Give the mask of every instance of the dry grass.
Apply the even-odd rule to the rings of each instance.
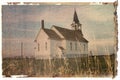
[[[9,58],[3,59],[3,65],[2,63],[3,71],[3,75],[9,76],[12,75],[20,75],[22,74],[35,77],[37,76],[40,77],[71,77],[87,77],[91,76],[94,77],[109,76],[113,75],[113,72],[114,64],[110,64],[115,60],[111,60],[114,59],[114,55],[108,55],[104,56],[92,56],[77,58],[79,57],[73,58],[56,59],[40,60],[35,60],[34,58],[30,58],[26,59],[28,58],[20,59],[21,58],[16,59],[15,58],[7,59]],[[109,73],[108,71],[109,69]]]

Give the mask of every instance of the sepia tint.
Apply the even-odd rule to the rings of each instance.
[[[61,3],[61,5],[56,5],[53,3],[40,3],[40,5],[6,5],[2,5],[2,75],[5,77],[14,77],[18,75],[20,77],[109,77],[114,78],[117,74],[117,63],[116,56],[117,58],[118,35],[117,12],[117,2],[111,3],[106,2],[99,5],[87,3]]]

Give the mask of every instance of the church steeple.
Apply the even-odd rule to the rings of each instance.
[[[79,23],[79,20],[75,9],[73,21],[76,23]]]
[[[74,12],[73,19],[73,23],[71,24],[72,28],[72,29],[76,30],[80,30],[82,33],[82,25],[79,20],[77,14],[76,9]]]

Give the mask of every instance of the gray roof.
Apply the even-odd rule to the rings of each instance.
[[[68,40],[77,41],[77,40],[81,42],[88,42],[83,36],[82,32],[80,31],[82,30],[72,30],[64,28],[59,27],[54,25],[55,28],[63,35],[66,40]]]
[[[59,27],[54,25],[54,26],[64,37],[64,39],[69,40],[83,42],[88,42],[83,36],[82,31],[80,30],[72,30],[64,28]],[[48,35],[50,39],[61,40],[63,39],[61,38],[60,37],[54,30],[44,28],[43,30],[44,30],[47,35]],[[37,37],[36,38],[39,36],[37,34]],[[36,41],[36,39],[34,40]]]
[[[59,35],[58,36],[56,32],[50,29],[45,29],[44,27],[43,31],[44,30],[47,35],[48,35],[50,39],[61,40],[60,36]]]

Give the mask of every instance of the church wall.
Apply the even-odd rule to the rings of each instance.
[[[56,57],[54,58],[60,57],[61,54],[62,56],[62,52],[59,47],[63,47],[65,49],[64,52],[66,54],[73,54],[71,55],[78,54],[88,54],[88,44],[84,42],[73,41],[62,39],[64,40],[57,40],[49,39],[49,38],[45,32],[41,29],[41,30],[37,39],[36,46],[36,52],[35,53],[36,59],[46,59]],[[46,47],[46,42],[47,44],[47,50]],[[39,45],[39,51],[38,48],[38,43]]]
[[[36,59],[42,59],[40,58],[44,59],[49,58],[50,52],[50,40],[49,40],[47,35],[41,28],[39,35],[37,39],[36,48],[36,54],[35,52]]]
[[[61,42],[61,46],[65,49],[66,49],[66,40],[62,40]]]
[[[81,45],[80,48],[82,49],[81,52],[81,53],[86,54],[88,54],[88,43],[82,42],[79,44]]]
[[[88,44],[84,42],[72,41],[68,41],[67,39],[66,44],[66,54],[88,54]]]
[[[60,41],[62,40],[50,40],[50,51],[51,55],[50,53],[51,58],[56,57],[54,58],[59,57],[60,57],[61,53],[60,49],[58,48],[60,47],[62,42]]]

